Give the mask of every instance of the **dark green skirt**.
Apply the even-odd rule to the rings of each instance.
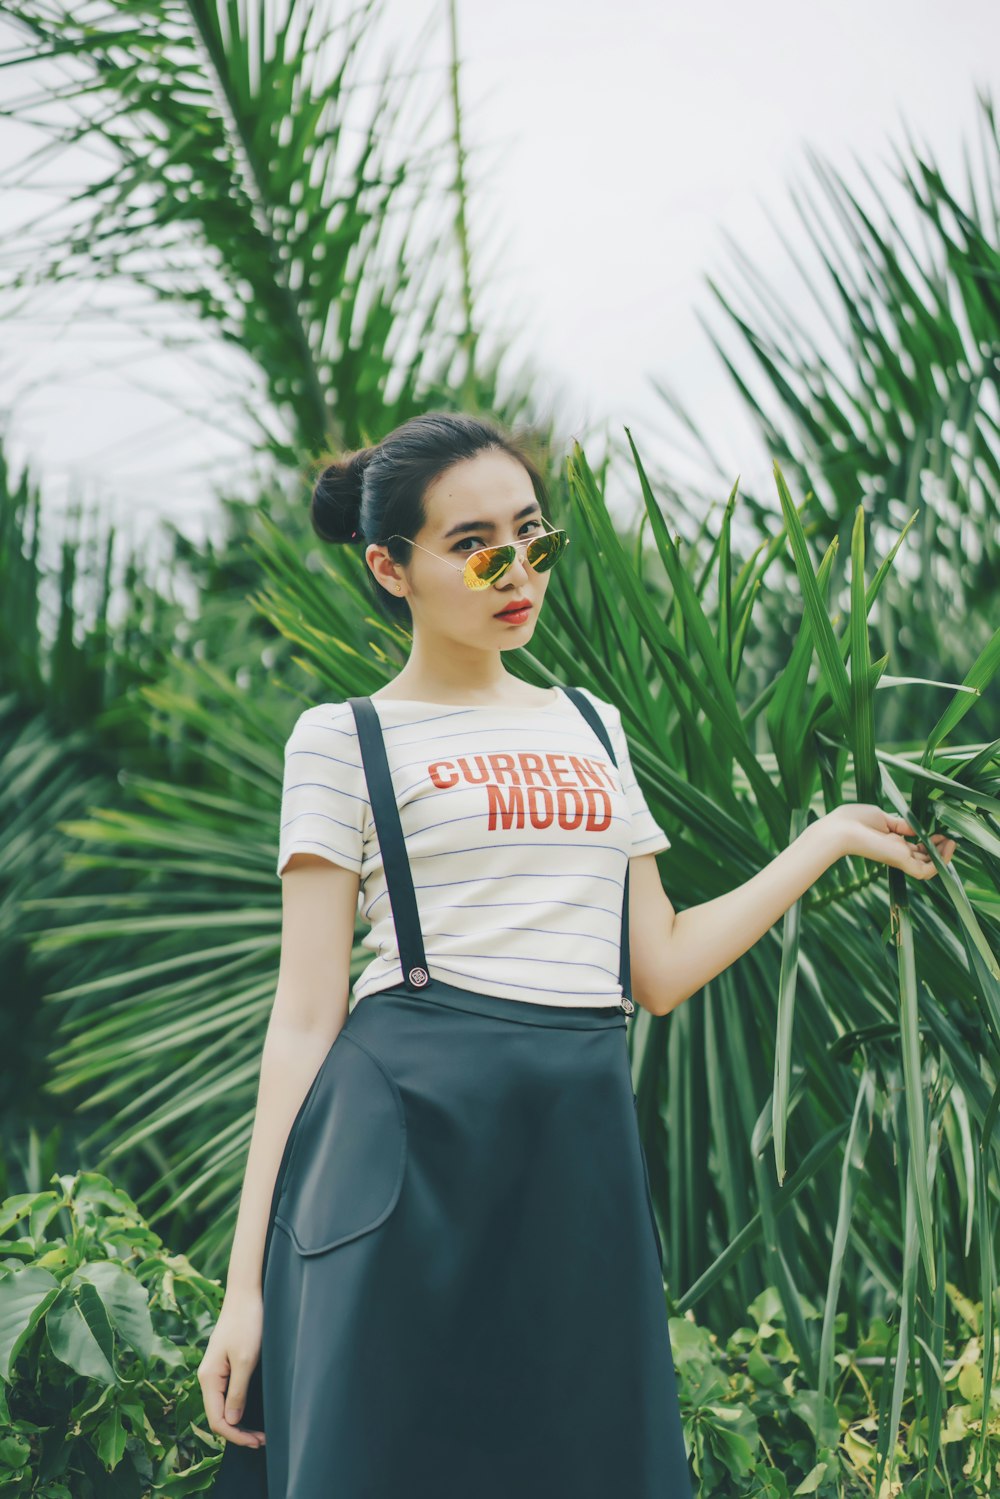
[[[227,1446],[213,1492],[217,1499],[496,1499],[688,1499],[692,1491],[676,1392],[658,1238],[635,1111],[623,1010],[526,1003],[432,982],[417,996],[401,984],[360,999],[330,1049],[290,1130],[275,1189],[264,1260],[262,1351],[241,1425],[266,1431],[264,1448]]]

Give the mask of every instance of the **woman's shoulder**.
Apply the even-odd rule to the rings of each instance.
[[[339,701],[333,700],[328,700],[308,705],[299,711],[297,722],[316,722],[320,723],[334,720],[338,721],[348,718],[353,718],[353,711],[348,700]]]
[[[291,751],[300,748],[311,748],[326,742],[333,744],[357,738],[355,717],[349,702],[325,701],[303,707],[295,719],[288,734],[287,746]]]

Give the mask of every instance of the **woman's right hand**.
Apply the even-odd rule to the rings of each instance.
[[[236,1424],[243,1416],[249,1379],[259,1360],[262,1339],[263,1301],[261,1292],[227,1292],[198,1371],[209,1428],[232,1443],[258,1448],[265,1443],[265,1432],[239,1429]]]

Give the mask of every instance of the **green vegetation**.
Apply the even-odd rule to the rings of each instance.
[[[73,139],[99,140],[112,165],[77,198],[74,231],[44,216],[9,249],[2,294],[25,307],[59,280],[139,291],[211,346],[233,350],[231,408],[256,479],[249,495],[219,490],[224,539],[197,544],[176,533],[163,577],[108,533],[61,535],[57,563],[42,562],[44,515],[30,477],[0,470],[0,960],[15,982],[3,1022],[12,1079],[5,1108],[0,1333],[5,1354],[0,1462],[12,1495],[196,1493],[217,1446],[199,1422],[194,1371],[225,1267],[277,961],[280,905],[274,870],[282,742],[303,703],[376,689],[406,660],[406,633],[373,615],[357,555],[323,549],[307,529],[303,480],[322,448],[374,439],[413,412],[456,404],[538,422],[532,383],[501,381],[502,348],[486,357],[471,290],[464,189],[436,179],[437,154],[381,160],[403,97],[380,92],[355,156],[347,158],[342,118],[372,4],[319,47],[293,0],[273,11],[105,0],[69,8],[20,0],[5,11],[18,43],[4,61],[35,76],[59,57],[59,97],[78,106],[78,124],[23,106],[57,151]],[[773,494],[744,494],[729,475],[697,504],[651,470],[627,433],[637,525],[614,524],[585,443],[549,460],[554,515],[574,536],[530,645],[510,665],[529,681],[583,684],[620,705],[639,781],[672,842],[659,867],[675,907],[702,902],[750,877],[813,816],[845,800],[870,800],[959,839],[958,858],[927,885],[860,860],[842,860],[742,959],[667,1018],[636,1015],[630,1039],[689,1439],[703,1495],[987,1494],[1000,1478],[996,1381],[1000,1010],[996,576],[1000,247],[993,198],[955,192],[913,151],[902,177],[923,231],[903,249],[842,184],[836,200],[848,243],[838,252],[817,232],[829,280],[815,290],[836,328],[829,353],[803,336],[767,296],[761,323],[727,309],[769,388],[766,402],[727,354],[775,462]],[[437,250],[411,248],[420,202],[441,201]],[[1000,160],[992,112],[984,105],[989,180]],[[457,109],[450,158],[463,157]]]

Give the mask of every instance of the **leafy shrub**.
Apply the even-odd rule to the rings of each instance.
[[[191,1496],[208,1489],[218,1462],[218,1439],[206,1426],[197,1368],[222,1301],[222,1285],[199,1274],[184,1256],[170,1253],[142,1218],[133,1200],[100,1173],[80,1172],[75,1176],[53,1176],[57,1189],[8,1197],[0,1206],[0,1376],[0,1494],[45,1499],[139,1499],[151,1495]]]
[[[126,1193],[96,1172],[79,1172],[75,1177],[54,1175],[55,1190],[11,1196],[0,1205],[0,1489],[3,1499],[145,1499],[202,1494],[211,1486],[221,1453],[220,1440],[206,1426],[197,1369],[224,1295],[221,1283],[200,1275],[185,1256],[168,1252]],[[750,1303],[747,1322],[721,1341],[688,1314],[669,1317],[682,1417],[693,1460],[697,1499],[829,1499],[874,1494],[880,1393],[892,1378],[897,1331],[879,1318],[851,1351],[841,1344],[834,1358],[839,1377],[820,1421],[816,1395],[784,1325],[783,1303],[776,1289],[768,1286]],[[983,1308],[948,1288],[960,1335],[946,1353],[943,1383],[955,1395],[950,1406],[937,1412],[911,1401],[904,1406],[894,1455],[895,1471],[879,1490],[883,1499],[918,1481],[922,1496],[987,1494],[991,1475],[1000,1475],[1000,1390],[992,1389],[989,1416],[983,1431]],[[820,1319],[820,1309],[802,1304],[806,1321]],[[831,1433],[823,1446],[817,1432]]]
[[[834,1359],[837,1372],[834,1406],[828,1398],[820,1420],[818,1393],[802,1367],[786,1328],[782,1301],[775,1287],[767,1287],[749,1304],[749,1323],[732,1331],[722,1348],[714,1334],[684,1316],[669,1319],[683,1421],[694,1462],[697,1499],[780,1499],[807,1495],[822,1499],[874,1496],[878,1461],[877,1430],[886,1388],[892,1382],[899,1331],[879,1317],[850,1349],[841,1337]],[[1000,1475],[1000,1392],[994,1383],[984,1437],[983,1408],[984,1374],[982,1304],[971,1303],[949,1285],[948,1294],[960,1320],[957,1339],[946,1351],[941,1381],[953,1397],[950,1406],[934,1410],[935,1380],[927,1379],[928,1400],[919,1395],[904,1402],[893,1455],[894,1471],[879,1486],[878,1499],[895,1499],[911,1486],[925,1499],[965,1499],[997,1492]],[[822,1310],[803,1302],[805,1320],[821,1321]],[[836,1333],[844,1334],[846,1315],[835,1318]],[[993,1365],[1000,1353],[1000,1342],[994,1333]],[[819,1432],[832,1433],[825,1445],[816,1439]]]

